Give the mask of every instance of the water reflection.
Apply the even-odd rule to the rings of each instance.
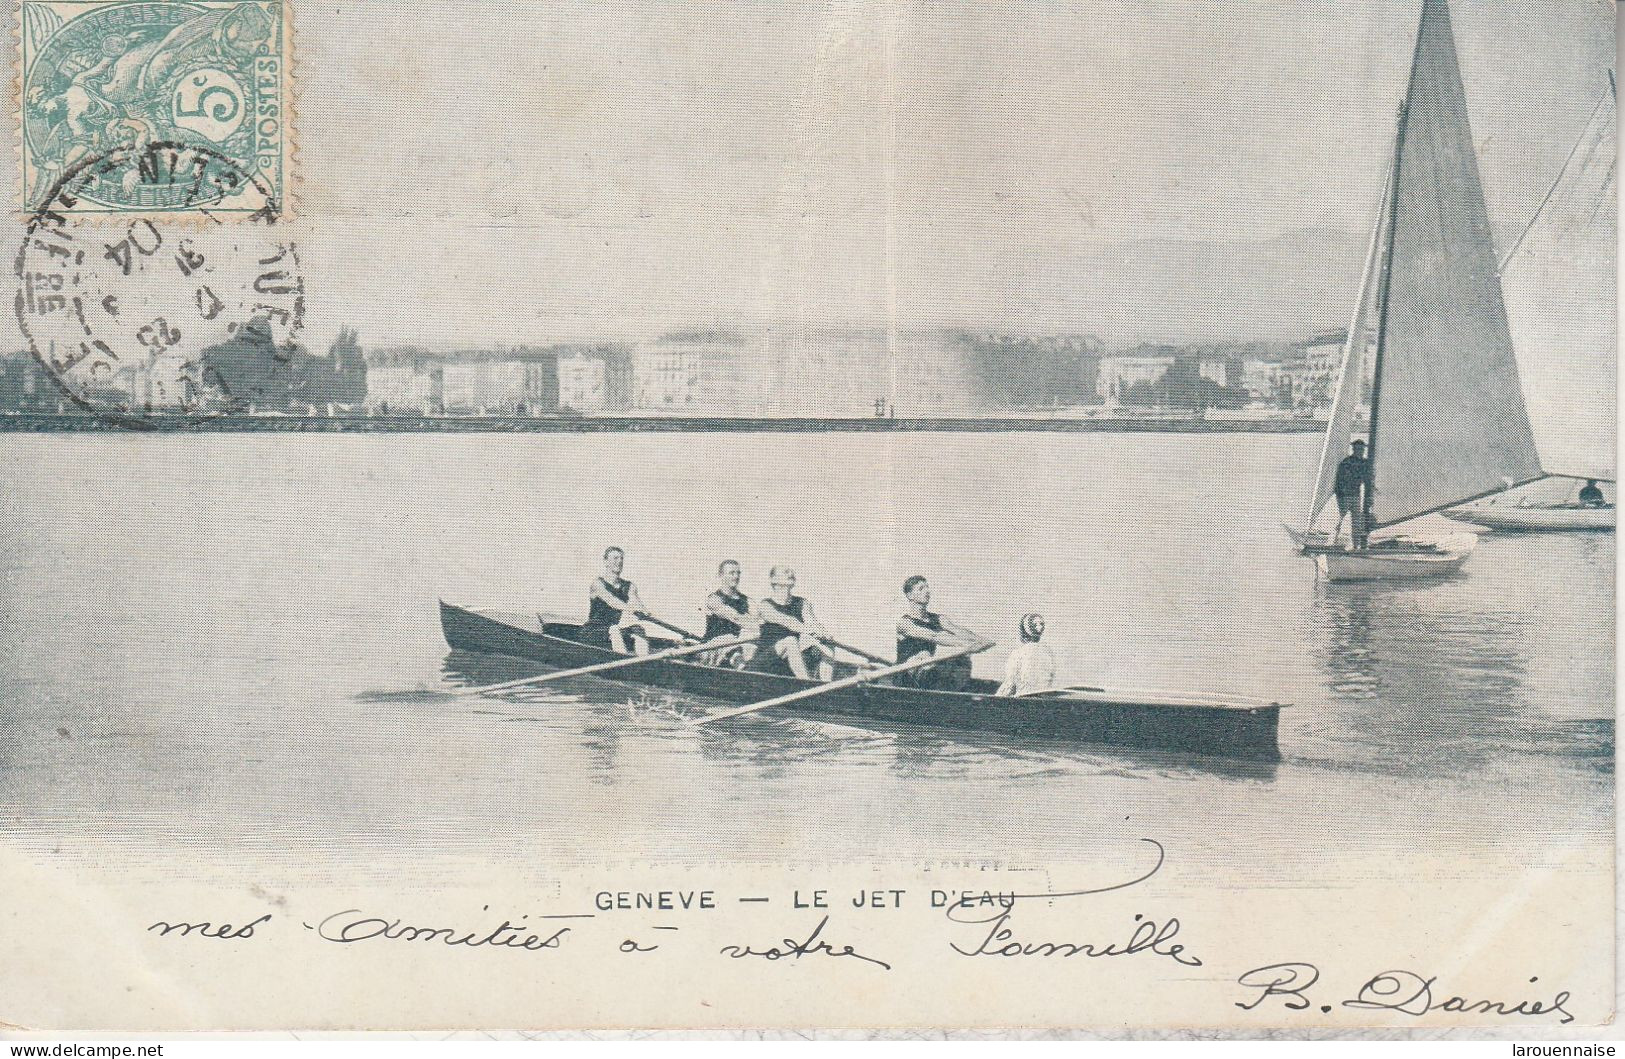
[[[1612,756],[1613,722],[1556,718],[1532,705],[1541,693],[1530,679],[1526,648],[1532,632],[1526,612],[1499,603],[1484,592],[1469,597],[1459,580],[1428,585],[1399,585],[1376,583],[1319,584],[1309,613],[1319,631],[1318,652],[1333,699],[1319,717],[1317,748],[1327,758],[1360,770],[1425,774],[1510,771],[1522,755],[1548,756],[1559,743],[1564,753],[1599,762]]]

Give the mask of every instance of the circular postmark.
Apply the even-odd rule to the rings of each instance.
[[[298,386],[295,338],[304,324],[304,283],[295,246],[279,235],[277,203],[267,183],[218,152],[184,143],[167,142],[125,147],[83,160],[61,176],[29,220],[16,260],[16,315],[33,355],[73,402],[91,411],[118,415],[215,414],[249,407]],[[256,204],[248,218],[229,222],[205,214],[178,223],[141,214],[80,211],[84,187],[101,187],[131,171],[181,205],[217,200],[223,194]]]

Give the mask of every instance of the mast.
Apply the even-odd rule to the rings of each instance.
[[[1376,482],[1377,432],[1385,349],[1387,342],[1387,321],[1392,278],[1393,248],[1396,234],[1399,198],[1399,183],[1411,89],[1408,85],[1405,99],[1401,102],[1397,123],[1387,203],[1388,213],[1386,220],[1387,236],[1383,253],[1383,264],[1378,296],[1376,349],[1374,356],[1373,381],[1367,441],[1367,458],[1370,470],[1367,491],[1374,491]],[[1415,79],[1421,52],[1422,35],[1419,28],[1417,45],[1412,67],[1411,82]],[[1371,505],[1369,493],[1365,499],[1366,507]]]
[[[1503,273],[1545,212],[1553,197],[1563,185],[1564,180],[1586,139],[1586,134],[1604,105],[1612,101],[1615,93],[1613,72],[1609,71],[1609,91],[1600,98],[1589,116],[1584,130],[1571,149],[1557,175],[1526,225],[1514,243],[1501,259],[1500,268]]]
[[[1357,296],[1346,337],[1337,384],[1328,419],[1317,477],[1305,526],[1310,531],[1330,496],[1335,480],[1336,468],[1351,437],[1354,418],[1357,414],[1365,364],[1364,347],[1369,311],[1372,303],[1383,232],[1387,223],[1392,172],[1384,178],[1382,191],[1372,224],[1372,229]]]

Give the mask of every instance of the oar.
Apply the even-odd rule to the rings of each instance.
[[[870,662],[883,666],[891,665],[892,661],[883,657],[870,653],[860,648],[826,637],[816,637],[823,642]]]
[[[702,725],[814,697],[832,691],[855,686],[986,650],[994,644],[983,643],[976,645],[957,649],[938,655],[921,656],[903,663],[899,663],[752,704],[710,715],[690,722],[694,725]]]
[[[871,653],[861,648],[847,644],[827,635],[810,634],[815,639],[822,643],[845,651],[868,662],[883,666],[888,666],[893,664],[892,660]]]
[[[697,635],[671,623],[665,621],[647,613],[641,613],[636,616],[641,620],[657,626],[692,641],[697,641],[701,638]]]
[[[646,655],[632,656],[570,669],[554,671],[539,675],[490,685],[456,689],[447,693],[454,696],[470,696],[547,682],[565,678],[601,673],[633,665],[666,659],[678,658],[713,649],[725,649],[752,641],[737,637],[724,637],[715,640],[676,647]]]
[[[809,634],[816,640],[823,644],[843,650],[857,657],[874,664],[882,666],[888,666],[893,664],[892,660],[871,653],[826,636],[815,634]]]

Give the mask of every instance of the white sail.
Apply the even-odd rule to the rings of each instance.
[[[1387,252],[1378,311],[1378,343],[1370,445],[1375,488],[1373,524],[1389,525],[1542,476],[1521,390],[1448,13],[1445,0],[1424,0],[1414,60],[1396,145]]]
[[[1316,521],[1333,494],[1338,464],[1348,454],[1361,401],[1366,373],[1369,319],[1377,270],[1388,214],[1392,177],[1391,173],[1384,185],[1363,270],[1359,291],[1344,347],[1341,370],[1330,413],[1306,528],[1312,530]]]
[[[1502,268],[1502,283],[1528,412],[1543,470],[1552,475],[1612,480],[1616,478],[1617,221],[1615,172],[1617,153],[1615,92],[1611,82],[1551,189]]]

